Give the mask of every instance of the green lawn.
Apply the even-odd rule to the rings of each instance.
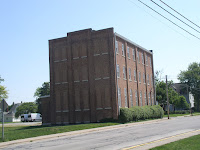
[[[176,117],[180,116],[191,115],[189,113],[187,114],[170,114],[169,117]],[[191,114],[194,115],[192,116],[200,115],[200,113],[195,113],[197,112]],[[164,117],[168,117],[168,115],[164,115]]]
[[[23,126],[9,127],[5,127],[4,130],[5,140],[3,141],[9,141],[14,140],[27,138],[40,136],[45,135],[60,133],[72,131],[87,129],[94,128],[102,127],[107,126],[116,125],[120,123],[91,123],[89,124],[84,124],[74,125],[56,126]],[[2,130],[0,130],[0,135],[2,134]],[[2,142],[2,138],[0,138],[0,142]]]
[[[199,150],[200,148],[200,135],[195,135],[197,136],[194,136],[184,139],[174,142],[161,146],[151,149],[152,150]]]

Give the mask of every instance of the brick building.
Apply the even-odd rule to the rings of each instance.
[[[49,41],[50,79],[50,97],[46,97],[42,102],[43,112],[43,123],[60,124],[76,123],[93,122],[97,122],[104,118],[118,118],[119,111],[119,107],[127,107],[149,105],[154,105],[154,84],[153,57],[152,52],[138,45],[118,34],[114,32],[113,28],[105,29],[96,31],[91,29],[89,29],[68,33],[66,37],[55,39]]]

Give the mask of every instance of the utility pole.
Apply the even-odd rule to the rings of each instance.
[[[3,106],[2,104],[2,139],[4,142],[4,98],[2,101]]]
[[[167,102],[168,115],[168,120],[169,118],[169,105],[168,92],[168,88],[167,75],[166,76],[166,90]]]

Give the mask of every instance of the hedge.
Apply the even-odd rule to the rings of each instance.
[[[132,121],[135,121],[148,119],[163,118],[164,113],[163,108],[158,105],[153,105],[155,106],[137,106],[130,108],[122,108],[120,109],[119,122],[124,123]]]

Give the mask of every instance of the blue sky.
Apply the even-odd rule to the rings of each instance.
[[[196,39],[156,14],[144,6],[136,0],[72,0],[41,0],[28,1],[24,0],[0,0],[0,16],[1,20],[0,27],[0,76],[6,80],[2,84],[6,86],[9,92],[9,97],[6,101],[10,104],[20,102],[26,102],[36,100],[33,96],[36,88],[41,86],[43,82],[49,81],[49,61],[48,40],[66,36],[68,32],[90,28],[97,30],[105,28],[114,27],[114,31],[122,35],[145,48],[154,50],[154,64],[155,70],[162,70],[162,78],[167,74],[169,78],[177,82],[177,76],[181,70],[186,70],[189,64],[193,62],[199,62],[200,58],[200,40]],[[162,0],[200,26],[199,8],[200,4],[199,0],[188,1],[184,0]],[[197,36],[200,36],[200,34],[189,28],[157,7],[149,0],[142,0],[147,4],[169,18],[173,21]],[[158,0],[155,1],[163,6]]]

